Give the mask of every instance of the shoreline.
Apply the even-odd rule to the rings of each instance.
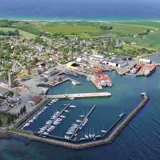
[[[33,20],[32,18],[26,18],[28,17],[24,18],[25,17],[20,18],[16,17],[18,18],[14,17],[16,18],[12,17],[14,18],[4,17],[0,17],[0,20],[18,21],[22,21],[35,22],[96,22],[103,23],[110,22],[108,23],[124,22],[155,22],[160,23],[160,18],[156,20],[152,19],[142,19],[132,20],[132,18],[127,20],[124,19],[120,20],[121,19],[117,20],[97,20],[99,19],[92,20],[95,18],[82,19],[84,18],[80,19],[82,18],[78,19],[79,18],[75,19],[74,18],[74,17],[70,19],[64,19],[66,18],[58,19],[53,19],[55,18],[48,19],[44,19],[39,17],[38,16],[35,20],[33,16]]]

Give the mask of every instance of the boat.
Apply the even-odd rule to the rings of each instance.
[[[125,116],[126,113],[123,112],[118,116],[121,117]]]
[[[66,134],[64,138],[69,140],[71,138],[68,136]]]
[[[86,139],[90,138],[87,136],[89,135],[84,134],[86,135],[84,135]]]
[[[64,110],[64,112],[68,113],[69,111],[68,110]]]
[[[104,86],[112,87],[112,82],[109,76],[107,75],[102,76],[104,75],[100,76],[100,82],[101,86],[103,86],[106,87]]]
[[[148,76],[154,72],[156,68],[156,66],[154,65],[150,65],[150,67],[149,65],[145,71],[144,70],[144,75],[147,76]]]
[[[77,123],[81,123],[83,121],[79,120],[76,120]]]
[[[91,77],[87,76],[86,80],[87,78],[87,81],[91,81]]]
[[[85,118],[85,115],[80,115],[81,118]]]
[[[65,116],[63,115],[61,115],[60,118],[65,118]]]
[[[130,74],[133,75],[137,73],[141,68],[141,67],[142,66],[137,64],[135,67],[130,70]]]
[[[78,84],[74,81],[72,81],[73,86],[74,85],[76,85]]]
[[[72,108],[76,108],[76,105],[71,105],[68,107]]]
[[[108,131],[104,130],[101,130],[102,133],[106,133]]]

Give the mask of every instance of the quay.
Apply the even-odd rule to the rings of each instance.
[[[85,117],[78,127],[75,131],[71,136],[70,138],[71,140],[80,129],[82,127],[84,126],[82,126],[85,120],[90,116],[94,109],[95,109],[96,105],[94,105],[89,112]]]
[[[60,99],[64,99],[68,98],[66,99],[71,98],[84,98],[99,97],[110,97],[111,95],[111,93],[107,92],[96,92],[94,93],[82,93],[70,94],[66,94],[52,95],[46,95],[47,98],[52,99],[58,99],[56,98]]]
[[[25,137],[33,140],[47,143],[56,145],[61,146],[72,149],[76,149],[78,150],[88,148],[94,147],[106,144],[109,144],[113,142],[124,129],[130,122],[144,107],[147,103],[149,99],[149,98],[146,93],[142,93],[143,99],[135,109],[120,123],[115,127],[109,136],[104,139],[92,142],[90,142],[82,144],[75,144],[68,142],[64,142],[56,140],[45,138],[39,137],[32,134],[26,134],[21,132],[9,130],[8,133],[12,135],[17,135]]]

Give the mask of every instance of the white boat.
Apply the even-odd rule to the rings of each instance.
[[[86,80],[87,78],[87,81],[91,81],[91,77],[87,76]]]
[[[67,110],[63,110],[67,113],[70,111]]]
[[[101,130],[102,133],[106,133],[108,131],[104,130]]]
[[[66,139],[70,139],[70,137],[66,135],[65,136],[64,138]]]
[[[49,106],[53,104],[49,103],[48,103]]]
[[[85,138],[89,139],[87,138],[89,138],[88,135],[85,134],[85,136],[84,134]]]
[[[47,135],[48,135],[48,132],[45,132],[42,134]]]
[[[125,113],[123,112],[118,116],[121,117],[125,115]]]
[[[79,120],[76,120],[77,123],[81,123],[83,121]]]
[[[72,108],[76,108],[76,105],[71,105],[68,107]]]
[[[27,122],[31,123],[33,122],[33,119],[32,119]]]
[[[65,118],[65,116],[63,115],[61,115],[60,118]]]
[[[78,84],[74,81],[72,81],[73,86],[74,85],[76,85]]]

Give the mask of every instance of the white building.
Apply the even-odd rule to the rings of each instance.
[[[139,59],[140,64],[141,63],[145,63],[150,64],[151,62],[151,60],[147,59]]]

